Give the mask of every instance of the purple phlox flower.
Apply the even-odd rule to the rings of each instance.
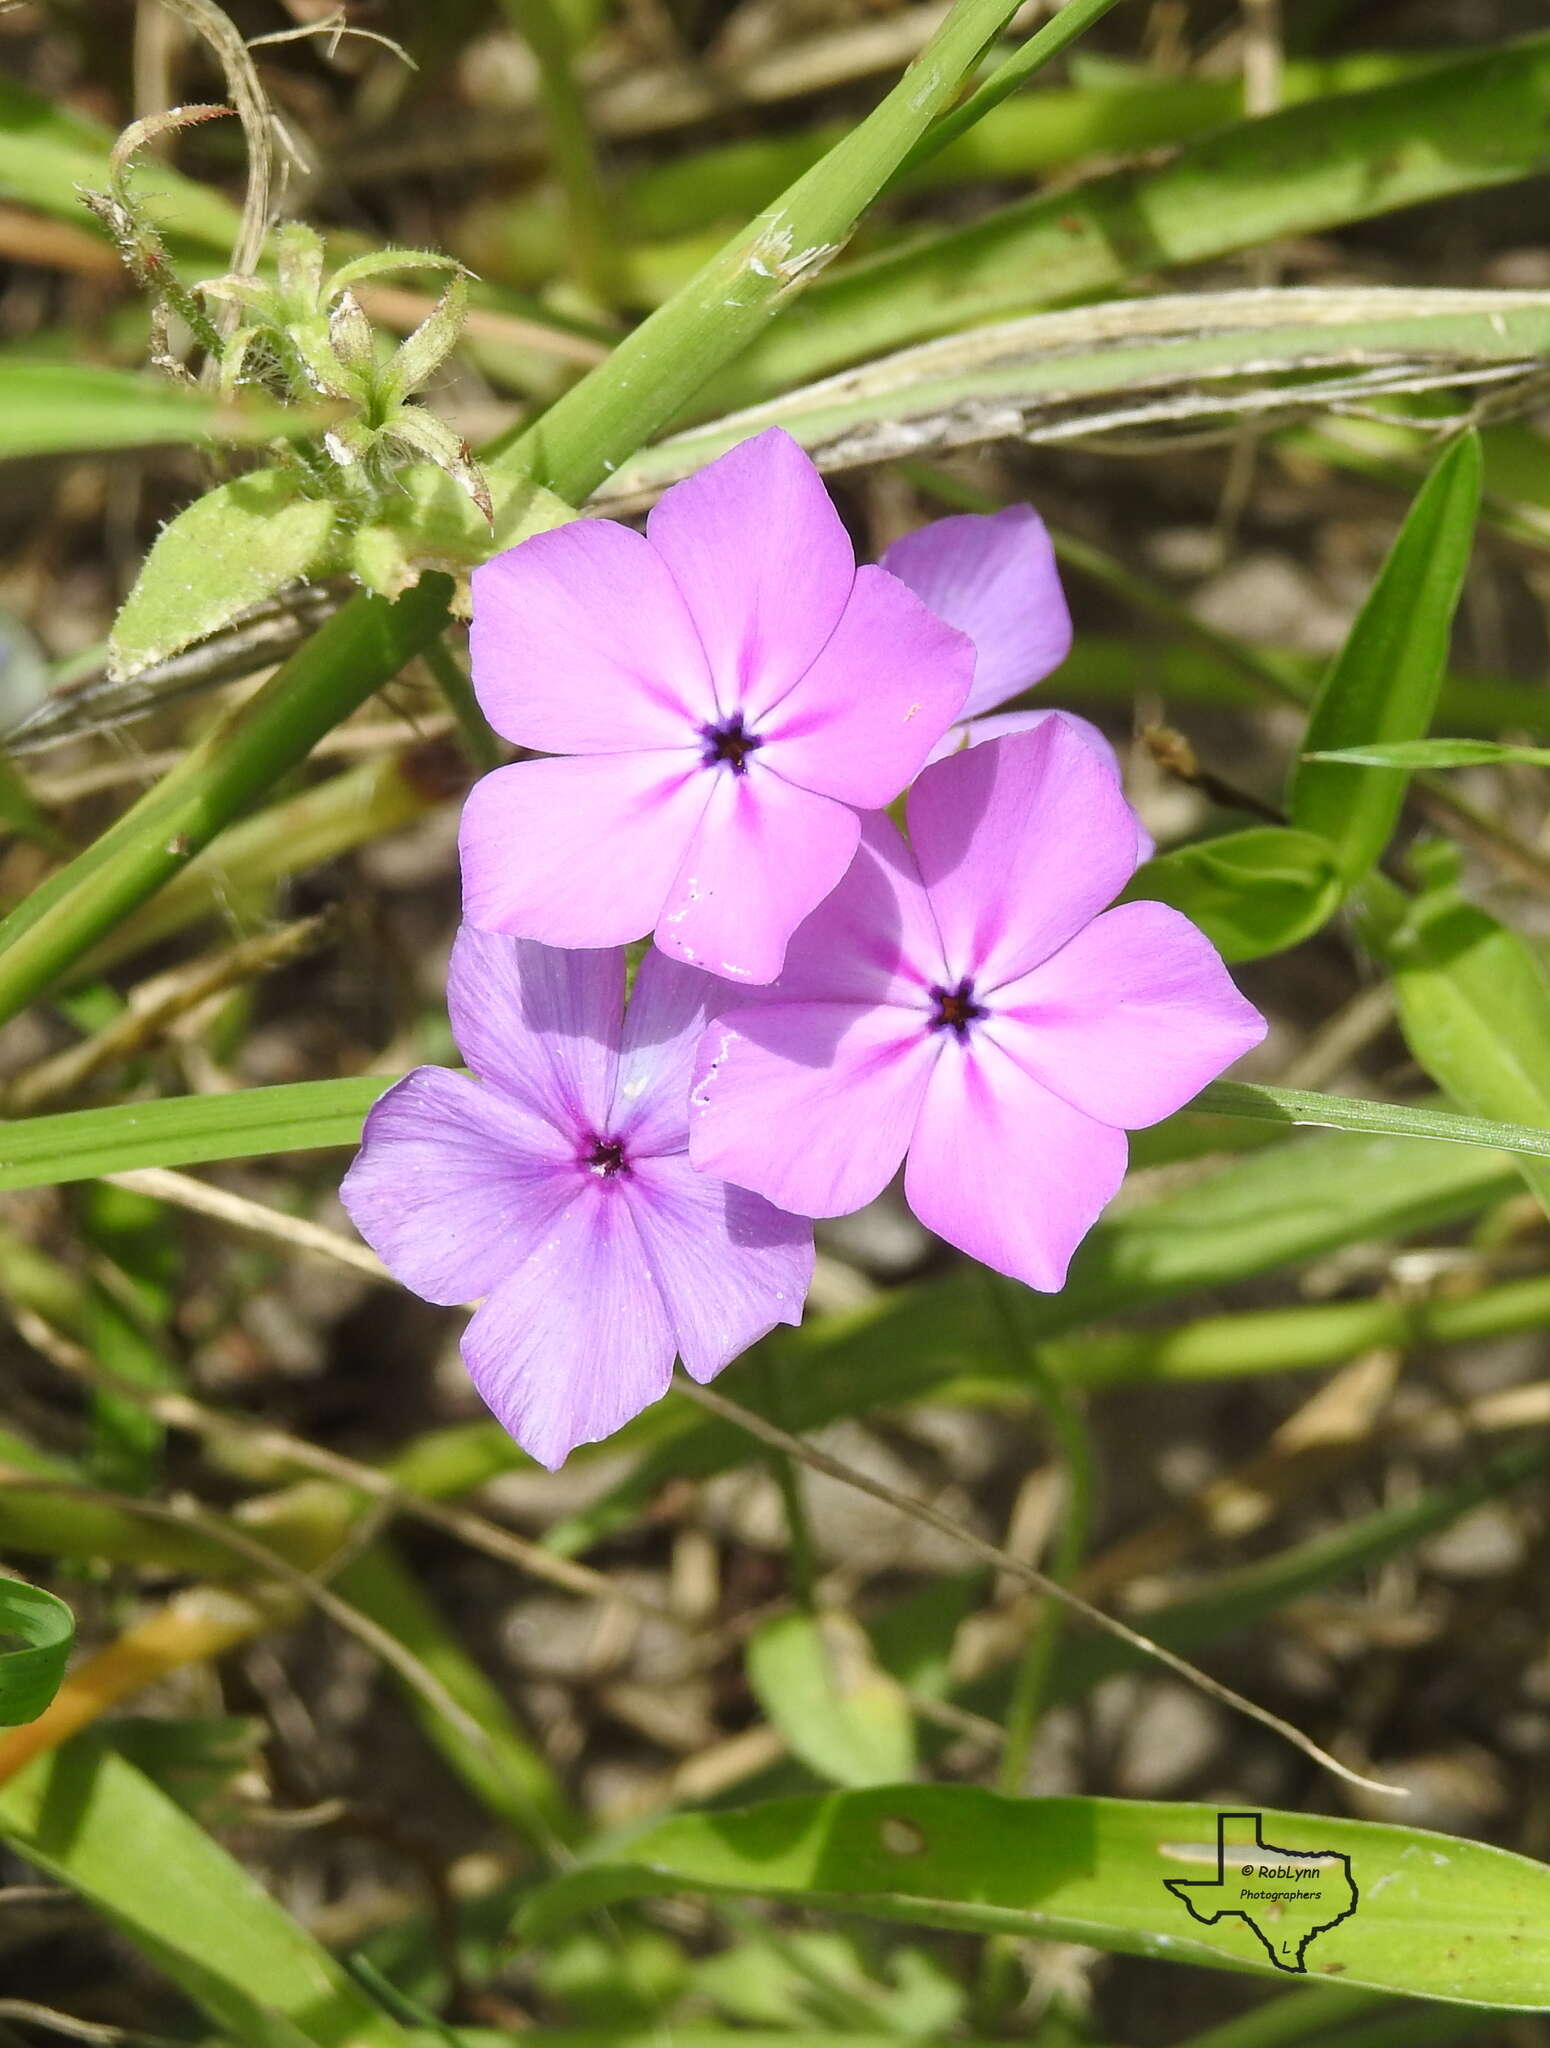
[[[810,1225],[689,1165],[686,1101],[694,1049],[724,987],[654,952],[642,964],[626,1011],[623,950],[560,951],[463,927],[454,943],[447,995],[455,1036],[474,1077],[439,1067],[421,1067],[390,1088],[368,1114],[361,1150],[344,1181],[341,1196],[360,1233],[410,1291],[444,1306],[484,1297],[462,1335],[462,1355],[484,1401],[519,1444],[542,1465],[555,1469],[577,1444],[603,1439],[668,1389],[675,1352],[693,1377],[704,1382],[778,1322],[797,1323],[814,1262]]]
[[[856,567],[849,538],[812,462],[786,433],[771,428],[668,491],[651,513],[645,535],[606,520],[579,521],[530,538],[473,573],[473,682],[489,722],[508,739],[553,757],[496,769],[470,792],[461,831],[465,917],[477,926],[562,946],[601,947],[655,932],[657,945],[680,960],[737,980],[763,984],[778,972],[790,933],[839,881],[859,844],[858,811],[889,804],[915,775],[964,704],[974,667],[974,648],[882,567]]]
[[[993,738],[1034,730],[1053,717],[1061,718],[1120,775],[1119,756],[1099,727],[1076,714],[1052,709],[985,715],[1043,680],[1066,659],[1072,645],[1072,624],[1048,530],[1032,507],[1021,503],[989,515],[961,514],[935,521],[894,541],[882,557],[882,565],[912,590],[936,615],[968,636],[977,648],[974,679],[960,719],[931,750],[930,763]],[[1141,861],[1151,857],[1155,843],[1137,818]]]
[[[709,1027],[700,1045],[690,1109],[694,1163],[813,1217],[848,1213],[877,1196],[904,1161],[906,1199],[930,1230],[989,1266],[1049,1292],[1061,1288],[1071,1254],[1120,1184],[1128,1160],[1125,1132],[1169,1115],[1264,1036],[1265,1022],[1238,993],[1205,935],[1169,906],[1141,901],[1106,909],[1138,865],[1134,824],[1115,776],[1062,719],[963,751],[925,770],[908,798],[909,844],[884,815],[866,821],[862,848],[842,884],[794,936],[781,978],[754,1003],[744,998]]]

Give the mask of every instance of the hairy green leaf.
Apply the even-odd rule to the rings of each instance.
[[[159,534],[114,624],[110,638],[111,665],[116,676],[127,676],[224,626],[283,587],[318,571],[325,563],[339,511],[331,501],[306,494],[300,471],[271,468],[258,470],[216,487],[177,515]]]

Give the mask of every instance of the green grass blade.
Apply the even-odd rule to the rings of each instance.
[[[284,406],[245,397],[239,402],[170,384],[165,379],[99,366],[0,360],[0,459],[198,442],[261,443],[279,436],[299,437],[318,431],[333,415],[331,410],[305,406]]]
[[[1162,167],[1127,170],[1008,207],[969,227],[930,236],[822,282],[809,294],[801,321],[770,334],[706,398],[719,407],[751,403],[831,370],[913,342],[1067,300],[1110,292],[1126,280],[1216,258],[1279,237],[1313,233],[1432,199],[1523,179],[1550,165],[1550,37],[1541,36],[1465,57],[1389,86],[1296,106],[1268,118],[1242,122],[1186,146]]]
[[[1307,755],[1357,746],[1420,740],[1431,722],[1445,667],[1454,612],[1462,591],[1479,504],[1482,459],[1478,436],[1468,432],[1444,453],[1413,503],[1397,539],[1315,702],[1304,741]],[[1394,828],[1404,796],[1404,780],[1383,771],[1305,758],[1294,768],[1288,804],[1294,826],[1322,836],[1333,846],[1346,881],[1355,882],[1378,861]]]
[[[357,1144],[364,1115],[395,1077],[363,1076],[121,1104],[0,1123],[0,1190],[70,1182],[144,1166],[172,1166]],[[1426,1108],[1224,1081],[1210,1086],[1188,1106],[1189,1112],[1446,1142],[1533,1157],[1550,1158],[1550,1129]]]
[[[0,1124],[0,1188],[46,1185],[56,1180],[80,1180],[147,1164],[180,1165],[358,1143],[365,1113],[391,1083],[392,1076],[366,1076],[238,1091],[219,1096],[185,1097],[116,1105]]]
[[[1275,290],[1165,294],[1007,320],[910,347],[665,440],[631,458],[598,494],[600,502],[664,488],[767,424],[784,425],[826,469],[840,469],[894,454],[902,440],[915,453],[967,445],[1010,433],[1053,443],[1133,418],[1138,407],[1154,407],[1171,420],[1317,399],[1321,369],[1346,382],[1352,359],[1377,360],[1387,376],[1445,382],[1550,353],[1550,312],[1541,293],[1300,286]]]
[[[45,1590],[9,1577],[0,1576],[0,1726],[15,1727],[36,1719],[49,1704],[63,1679],[74,1636],[74,1617],[66,1604]],[[20,1647],[6,1648],[7,1639],[20,1639]]]
[[[959,0],[928,45],[875,110],[707,264],[490,465],[528,474],[571,502],[580,502],[639,446],[684,407],[715,373],[746,347],[792,294],[842,247],[860,216],[936,118],[946,111],[985,48],[1017,11],[1013,0]]]
[[[1420,739],[1406,742],[1353,746],[1334,751],[1306,754],[1306,760],[1342,762],[1408,771],[1511,764],[1550,766],[1550,749],[1480,740],[1460,739]]]
[[[1414,1105],[1393,1104],[1255,1084],[1222,1082],[1210,1084],[1188,1107],[1214,1114],[1354,1131],[1387,1132],[1400,1137],[1440,1139],[1451,1143],[1492,1148],[1519,1156],[1550,1159],[1550,1119],[1543,1127],[1497,1121]]]
[[[29,1764],[0,1788],[0,1840],[85,1899],[224,2031],[251,2048],[402,2048],[408,2037],[367,1999],[323,1950],[204,1829],[122,1757],[89,1740],[78,1740]]]
[[[287,662],[254,697],[239,705],[173,770],[86,850],[0,923],[0,1022],[22,1010],[92,945],[175,873],[228,823],[309,752],[314,742],[391,677],[445,622],[448,579],[430,575],[395,604],[367,596],[354,600]]]
[[[900,1786],[776,1801],[741,1811],[682,1815],[645,1831],[614,1857],[557,1880],[530,1897],[518,1921],[522,1933],[539,1940],[578,1914],[610,1901],[683,1890],[789,1898],[891,1921],[1067,1941],[1182,1963],[1280,1976],[1261,1938],[1233,1911],[1205,1925],[1168,1888],[1168,1880],[1209,1880],[1218,1873],[1218,1812],[1209,1806],[1084,1798],[1013,1800],[971,1786]],[[1522,2011],[1550,2005],[1550,1867],[1498,1849],[1429,1831],[1319,1814],[1264,1812],[1263,1842],[1347,1858],[1357,1904],[1307,1948],[1309,1973],[1337,1968],[1342,1985]],[[1331,1900],[1350,1896],[1342,1878],[1328,1886]],[[1255,1832],[1229,1830],[1230,1842],[1252,1843]],[[1235,1897],[1236,1855],[1226,1891]]]

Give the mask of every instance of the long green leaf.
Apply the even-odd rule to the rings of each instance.
[[[1309,1943],[1304,1967],[1312,1977],[1336,1972],[1344,1985],[1520,2011],[1550,2006],[1550,1868],[1492,1847],[1419,1829],[1302,1812],[1236,1816],[1221,1838],[1233,1853],[1225,1872],[1219,1866],[1218,1810],[1203,1806],[1084,1798],[1015,1800],[967,1786],[903,1786],[776,1801],[741,1811],[678,1816],[642,1833],[609,1860],[584,1867],[531,1895],[518,1922],[527,1937],[539,1940],[578,1914],[616,1900],[684,1890],[795,1899],[885,1920],[1075,1942],[1163,1960],[1282,1976],[1262,1939],[1229,1903],[1239,1896],[1238,1866],[1255,1842],[1348,1860],[1349,1883],[1334,1870],[1319,1891],[1334,1906],[1356,1892],[1355,1908]],[[1194,1894],[1200,1913],[1227,1908],[1208,1926],[1168,1883],[1209,1881],[1221,1875],[1221,1895]],[[1299,1921],[1291,1904],[1264,1924],[1282,1939]]]
[[[214,440],[231,443],[254,443],[316,432],[333,414],[327,409],[282,406],[261,400],[225,401],[205,392],[177,387],[157,378],[108,367],[0,360],[0,459]]]
[[[74,1619],[69,1607],[51,1593],[11,1577],[0,1576],[0,1726],[18,1726],[36,1719],[49,1704],[63,1678],[74,1636]],[[6,1638],[19,1638],[21,1647],[5,1648]]]
[[[233,1092],[226,1095],[176,1098],[118,1105],[0,1124],[0,1189],[90,1178],[147,1164],[180,1165],[358,1143],[365,1113],[393,1078],[366,1076]]]
[[[223,2030],[253,2048],[401,2048],[408,2038],[357,1989],[325,1952],[202,1827],[123,1758],[89,1739],[79,1739],[30,1763],[0,1787],[0,1836],[10,1848],[86,1899]]]
[[[1546,748],[1470,739],[1422,739],[1389,744],[1349,746],[1340,750],[1306,755],[1309,760],[1334,761],[1410,771],[1446,768],[1516,764],[1550,766],[1550,748]]]
[[[79,1180],[150,1165],[171,1166],[358,1144],[364,1114],[396,1077],[363,1076],[234,1091],[225,1095],[180,1097],[112,1105],[0,1123],[0,1191]],[[1427,1108],[1250,1084],[1216,1083],[1194,1100],[1187,1112],[1434,1140],[1534,1157],[1550,1157],[1550,1130]]]
[[[1395,383],[1447,383],[1550,352],[1550,313],[1542,294],[1368,287],[1291,287],[1279,290],[1164,294],[1025,316],[910,347],[666,439],[624,463],[597,495],[600,503],[655,491],[694,472],[728,447],[773,423],[789,429],[825,469],[835,470],[907,452],[914,456],[1007,436],[1054,442],[1151,417],[1175,420],[1274,406],[1307,406],[1327,390],[1352,395],[1352,361],[1375,366],[1361,374]]]
[[[1479,503],[1482,458],[1478,436],[1468,432],[1447,449],[1416,498],[1397,539],[1316,700],[1288,795],[1292,824],[1331,843],[1346,881],[1356,882],[1380,857],[1396,824],[1405,782],[1383,771],[1308,758],[1333,750],[1422,739],[1429,727],[1445,668],[1454,611],[1461,595]]]
[[[801,320],[771,334],[706,394],[706,405],[720,408],[763,400],[790,386],[916,340],[1114,289],[1127,279],[1207,260],[1281,236],[1312,233],[1431,199],[1528,177],[1550,164],[1550,36],[1482,51],[1389,86],[1296,106],[1271,117],[1242,122],[1186,146],[1162,166],[1127,170],[1010,206],[969,227],[941,232],[820,283],[808,297]]]

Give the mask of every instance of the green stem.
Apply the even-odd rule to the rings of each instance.
[[[896,176],[906,176],[955,140],[1067,49],[1082,34],[1116,4],[1118,0],[1068,0],[1058,13],[997,67],[966,100],[934,124],[909,153]]]
[[[620,263],[612,227],[610,202],[588,122],[587,109],[573,69],[571,41],[564,21],[550,0],[502,0],[502,7],[513,28],[526,40],[537,62],[554,166],[565,193],[572,266],[581,286],[604,306],[614,304],[618,294]]]
[[[0,1023],[11,1018],[50,986],[80,955],[189,862],[217,833],[309,752],[314,743],[399,670],[445,620],[449,579],[433,573],[395,604],[363,595],[337,614],[250,699],[225,716],[210,735],[90,847],[61,870],[0,924]]]
[[[622,462],[677,414],[715,373],[739,355],[787,300],[807,283],[850,236],[860,215],[955,96],[986,48],[1016,12],[1018,0],[961,0],[885,99],[821,161],[725,245],[678,293],[621,341],[608,358],[564,395],[489,467],[528,474],[572,503],[580,503]]]
[[[1035,1347],[1027,1344],[1008,1296],[1009,1283],[987,1269],[985,1277],[993,1311],[1020,1378],[1035,1388],[1059,1453],[1065,1492],[1061,1519],[1048,1572],[1060,1584],[1071,1584],[1079,1568],[1092,1527],[1095,1487],[1094,1459],[1088,1432],[1068,1387],[1050,1372]],[[1042,1601],[1014,1681],[998,1775],[998,1789],[1015,1797],[1023,1792],[1029,1756],[1046,1695],[1048,1678],[1062,1626],[1062,1609]]]
[[[505,751],[478,704],[469,677],[448,646],[444,636],[438,636],[427,642],[423,657],[434,677],[456,721],[473,765],[483,774],[503,764]]]
[[[1009,1295],[1009,1282],[985,1268],[984,1278],[992,1309],[1019,1377],[1034,1387],[1059,1453],[1064,1490],[1061,1520],[1047,1571],[1060,1585],[1073,1583],[1085,1551],[1093,1518],[1094,1464],[1090,1439],[1070,1391],[1049,1372],[1036,1347],[1026,1343]],[[1014,1674],[996,1788],[1014,1798],[1024,1792],[1029,1760],[1062,1630],[1064,1610],[1052,1601],[1040,1600],[1033,1616],[1028,1641]],[[998,2032],[1016,2000],[1020,1969],[1020,1944],[1005,1937],[992,1937],[985,1946],[978,1989],[979,2019],[989,2033]]]
[[[817,1571],[816,1550],[801,1473],[790,1456],[782,1450],[771,1448],[766,1453],[770,1471],[781,1494],[790,1549],[790,1574],[792,1593],[799,1605],[808,1613],[815,1611]],[[782,1362],[767,1342],[756,1355],[767,1412],[776,1422],[782,1422],[780,1370]]]

